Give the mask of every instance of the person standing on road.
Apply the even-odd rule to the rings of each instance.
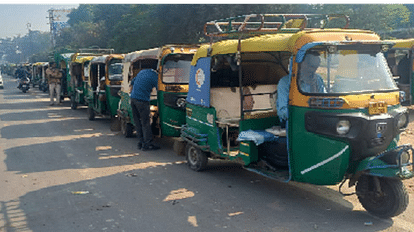
[[[144,150],[155,150],[160,148],[160,146],[154,143],[153,138],[150,122],[150,98],[151,92],[153,88],[157,88],[158,80],[158,75],[156,71],[152,69],[142,69],[130,83],[130,88],[132,88],[131,95],[131,106],[137,134],[138,140],[138,149]]]
[[[49,67],[46,71],[46,78],[48,79],[50,95],[50,105],[54,105],[54,95],[56,92],[56,101],[61,105],[60,99],[61,83],[62,74],[60,70],[57,68],[57,64],[54,62],[49,62]]]

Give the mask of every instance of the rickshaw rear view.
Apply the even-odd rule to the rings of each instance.
[[[322,185],[335,185],[349,180],[349,187],[356,185],[356,193],[361,203],[368,212],[380,217],[387,218],[401,214],[408,206],[408,195],[401,180],[413,177],[411,157],[413,151],[411,145],[397,146],[399,135],[408,125],[408,111],[400,103],[403,97],[391,75],[383,53],[392,47],[392,43],[381,40],[373,31],[348,29],[349,19],[346,15],[294,15],[261,14],[243,16],[205,23],[204,31],[207,36],[227,39],[201,46],[194,56],[192,63],[186,109],[186,122],[181,131],[181,138],[187,142],[186,154],[189,167],[198,172],[206,167],[209,158],[230,160],[240,163],[248,170],[283,182],[294,181]],[[339,24],[345,25],[338,29]]]

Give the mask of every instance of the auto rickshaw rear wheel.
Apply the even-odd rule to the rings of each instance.
[[[120,116],[121,124],[121,130],[123,135],[128,138],[133,136],[133,125],[130,123],[126,122],[126,120],[121,117]]]
[[[71,96],[70,101],[71,99],[71,109],[76,110],[77,108],[77,104],[75,98],[75,96]]]
[[[192,170],[197,171],[202,171],[207,166],[208,158],[206,152],[205,152],[200,149],[189,143],[188,143],[186,147],[186,155],[187,163]]]
[[[396,216],[404,212],[408,205],[409,201],[409,197],[405,187],[400,179],[379,177],[372,176],[366,175],[362,175],[359,179],[356,186],[356,192],[359,200],[363,207],[370,213],[381,218],[388,218]]]
[[[95,116],[95,112],[94,111],[91,107],[88,107],[87,111],[88,115],[88,119],[90,120],[94,120]]]

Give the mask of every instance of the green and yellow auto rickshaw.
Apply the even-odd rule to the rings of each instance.
[[[68,84],[67,90],[71,100],[71,109],[77,109],[77,105],[87,105],[85,98],[87,95],[87,85],[89,73],[89,64],[92,58],[106,54],[112,54],[114,50],[112,49],[80,49],[79,52],[74,53],[71,57],[71,60],[69,64],[69,73],[67,82]]]
[[[127,54],[124,60],[123,85],[121,93],[121,100],[118,112],[121,122],[121,127],[124,134],[128,137],[132,136],[134,125],[129,95],[130,91],[129,82],[143,69],[150,68],[155,70],[159,73],[158,84],[158,91],[152,93],[151,108],[153,133],[159,136],[178,137],[180,136],[181,125],[185,124],[185,100],[188,90],[188,84],[190,68],[190,64],[194,54],[199,45],[176,45],[167,45],[157,48],[134,52]]]
[[[72,60],[70,64],[70,81],[68,87],[68,94],[70,95],[71,103],[71,109],[77,110],[78,105],[87,105],[85,98],[87,93],[87,85],[89,74],[89,68],[90,62],[95,56],[80,56],[76,54],[72,56]]]
[[[87,92],[86,99],[88,106],[88,116],[89,120],[93,120],[96,115],[108,115],[113,119],[117,114],[118,104],[120,100],[119,92],[121,88],[122,78],[122,63],[124,56],[123,54],[112,54],[108,55],[104,55],[95,57],[91,60],[89,70],[89,76],[87,84],[88,91]]]
[[[43,67],[46,62],[37,62],[32,65],[32,82],[31,80],[33,87],[37,86],[35,85],[40,86],[41,81],[42,79],[43,71]]]
[[[384,218],[400,215],[408,206],[408,194],[401,180],[413,177],[411,157],[413,151],[411,145],[397,146],[399,135],[408,125],[408,110],[400,105],[401,94],[391,75],[384,54],[393,44],[383,41],[372,31],[341,28],[326,28],[331,24],[338,25],[341,21],[347,25],[349,20],[347,16],[289,15],[273,15],[265,14],[244,16],[210,22],[205,25],[205,34],[212,37],[231,37],[236,39],[228,39],[201,46],[193,57],[186,108],[186,121],[180,136],[187,142],[186,154],[189,167],[198,172],[207,166],[208,158],[231,160],[242,164],[246,169],[277,180],[302,182],[318,185],[335,185],[341,183],[340,190],[345,181],[349,179],[349,187],[356,185],[356,194],[363,207],[372,214]],[[286,107],[287,121],[281,120],[283,112],[281,105]],[[317,28],[309,27],[318,24]],[[284,86],[287,92],[283,95]],[[308,62],[313,59],[318,62]]]
[[[70,68],[70,64],[72,57],[75,53],[57,53],[54,55],[54,59],[56,63],[58,68],[60,69],[62,73],[61,84],[61,93],[60,100],[62,101],[66,98],[70,98],[69,89],[72,87],[67,83],[70,83],[71,78],[69,70]]]
[[[408,106],[413,104],[414,96],[414,85],[413,76],[414,70],[413,61],[414,39],[400,39],[396,40],[388,40],[396,44],[386,53],[387,60],[391,71],[400,90],[405,92],[405,99],[402,103],[402,105],[406,105]]]
[[[39,85],[39,90],[44,91],[42,92],[47,92],[49,89],[48,81],[46,77],[46,71],[48,68],[50,63],[46,62],[41,65],[39,72],[41,75]]]

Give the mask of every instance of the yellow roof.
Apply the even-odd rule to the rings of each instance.
[[[93,59],[95,56],[77,56],[75,60],[72,62],[77,63],[84,63],[85,61],[89,61]]]
[[[399,39],[395,40],[386,40],[390,42],[394,42],[396,44],[392,47],[395,48],[412,48],[414,45],[414,39]]]
[[[43,65],[48,62],[37,62],[32,65],[35,66]]]
[[[294,33],[267,34],[248,38],[241,41],[241,52],[284,51],[295,53],[305,44],[312,42],[344,41],[350,38],[354,41],[367,40],[379,40],[380,38],[378,35],[371,31],[364,30],[342,29],[316,29],[312,30],[302,31]],[[237,52],[238,43],[238,39],[231,39],[217,42],[212,44],[211,56],[222,54],[233,54]],[[204,45],[199,48],[192,61],[192,65],[195,65],[198,59],[207,56],[210,45]]]

